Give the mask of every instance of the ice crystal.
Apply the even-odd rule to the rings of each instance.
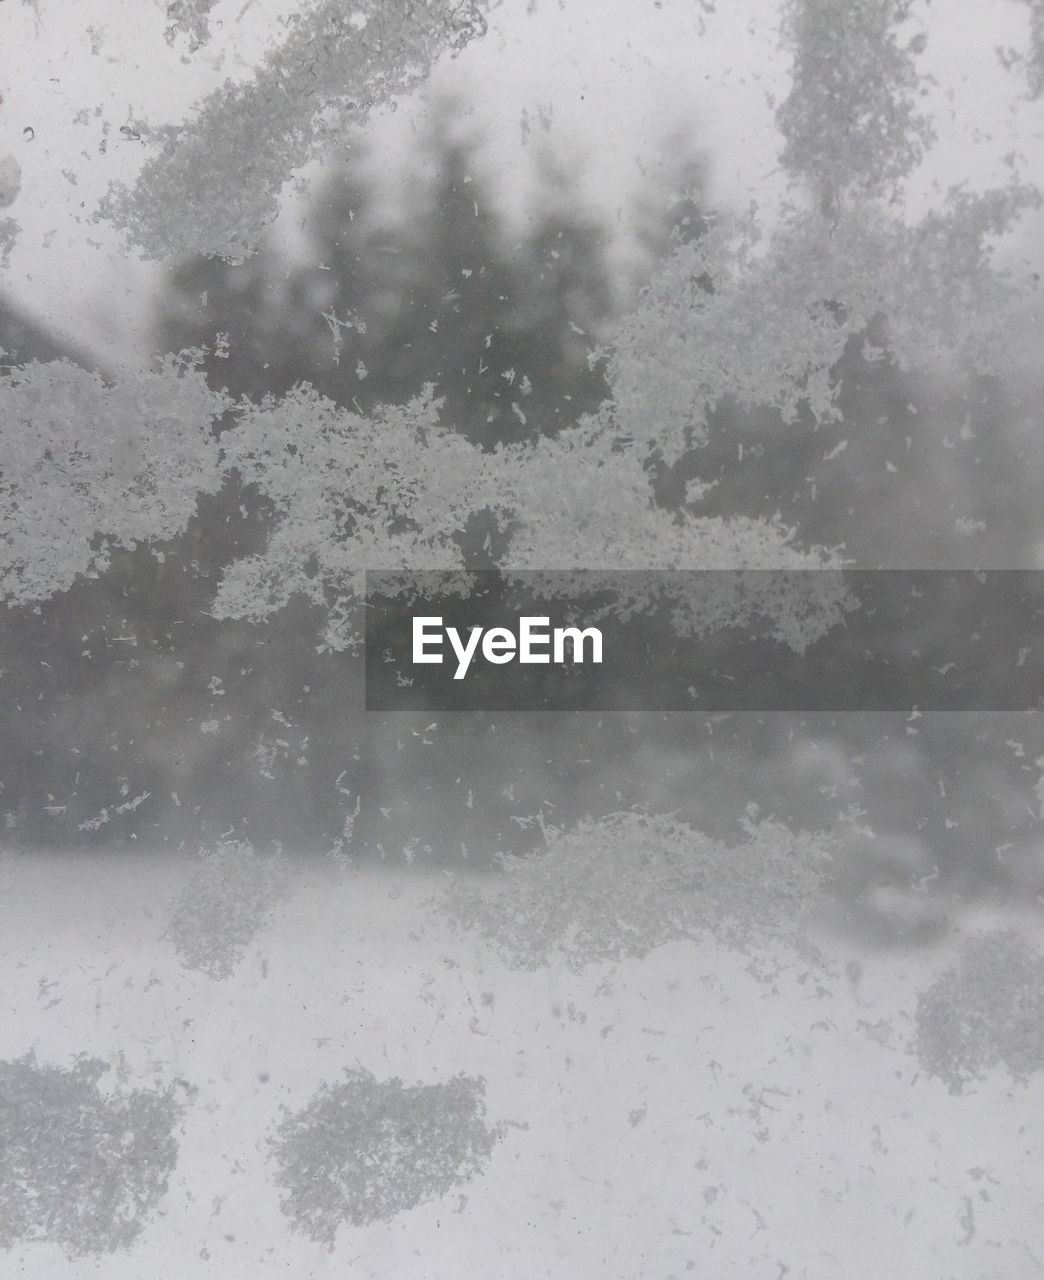
[[[471,0],[364,0],[349,6],[342,0],[321,0],[288,19],[286,40],[269,54],[252,79],[239,85],[230,81],[205,99],[190,122],[148,130],[144,135],[157,149],[132,189],[116,185],[103,202],[100,213],[120,227],[150,258],[165,259],[200,253],[239,259],[252,253],[264,228],[276,215],[278,193],[293,173],[366,117],[374,106],[412,89],[427,77],[436,58],[447,50],[459,48],[485,29],[481,6]]]
[[[341,1224],[360,1226],[385,1219],[443,1195],[482,1172],[500,1134],[484,1124],[484,1081],[461,1074],[440,1084],[407,1087],[397,1078],[381,1081],[363,1068],[353,1068],[339,1084],[323,1083],[304,1110],[285,1117],[272,1144],[278,1183],[283,1190],[283,1209],[296,1229],[315,1240],[332,1245]]]
[[[617,336],[609,363],[617,420],[634,438],[672,460],[705,437],[709,412],[724,403],[774,407],[786,422],[794,422],[803,408],[822,422],[839,417],[833,370],[849,342],[882,315],[887,321],[890,352],[901,367],[941,374],[996,374],[1034,357],[1032,347],[1018,338],[1017,305],[1023,295],[1017,283],[996,271],[990,261],[989,240],[1009,229],[1023,211],[1040,207],[1041,195],[1035,188],[1017,184],[977,195],[954,191],[943,208],[910,227],[869,201],[860,201],[831,219],[818,212],[792,213],[761,246],[761,228],[753,212],[732,224],[724,222],[699,241],[679,247],[664,265]]]
[[[852,190],[886,195],[917,166],[934,137],[929,119],[915,108],[920,81],[915,58],[926,46],[923,32],[901,42],[900,32],[913,7],[910,0],[789,0],[785,11],[784,38],[793,51],[793,89],[776,115],[784,140],[783,163],[791,173],[812,185],[826,210],[833,209],[842,193]]]
[[[677,247],[614,338],[606,366],[611,393],[598,412],[538,443],[483,452],[454,431],[430,388],[405,405],[352,415],[305,386],[257,406],[208,393],[193,368],[122,377],[111,385],[62,365],[13,370],[0,385],[0,593],[17,603],[38,600],[105,566],[109,543],[170,536],[185,525],[197,491],[213,491],[232,470],[267,499],[275,516],[265,549],[228,567],[214,606],[216,616],[261,621],[299,594],[328,612],[324,644],[338,650],[359,642],[357,599],[364,569],[463,569],[461,533],[476,515],[498,522],[502,570],[791,569],[838,566],[836,550],[803,547],[783,522],[667,511],[653,499],[650,458],[672,463],[704,439],[710,414],[730,405],[776,410],[785,422],[834,420],[839,413],[835,370],[849,343],[875,324],[899,368],[966,377],[1026,368],[1036,357],[1019,282],[995,269],[990,244],[1041,202],[1040,192],[1016,181],[998,192],[955,192],[912,225],[895,197],[931,142],[916,62],[926,37],[912,27],[911,0],[787,0],[782,33],[795,61],[792,88],[777,117],[794,196],[769,230],[755,208]],[[157,149],[133,189],[111,192],[105,210],[151,256],[249,253],[291,173],[372,108],[422,81],[441,52],[459,47],[485,26],[480,5],[467,0],[316,2],[287,20],[285,37],[246,83],[229,83],[205,100],[193,121],[152,132]],[[839,619],[844,596],[825,574],[819,597],[770,599],[749,587],[710,614],[682,598],[669,601],[680,629],[760,619],[778,639],[801,649]],[[179,29],[203,31],[207,0],[178,0],[167,8]],[[211,422],[230,407],[235,418],[216,449]],[[652,604],[633,585],[622,611]]]
[[[574,971],[594,962],[644,956],[669,941],[710,936],[744,951],[758,950],[773,942],[796,938],[802,917],[817,902],[830,857],[827,839],[768,822],[749,825],[746,842],[734,847],[716,841],[669,816],[623,811],[565,832],[551,830],[544,854],[503,858],[504,876],[488,886],[457,880],[439,904],[458,928],[478,931],[510,965],[532,970],[561,957]]]
[[[1044,1068],[1044,957],[1012,932],[996,932],[973,937],[964,945],[957,965],[945,973],[918,997],[914,1049],[924,1070],[942,1080],[953,1094],[960,1094],[968,1083],[984,1078],[990,1070],[1002,1064],[1017,1081]]]
[[[269,499],[278,520],[263,553],[236,563],[226,572],[215,602],[215,615],[263,620],[299,592],[320,607],[332,603],[324,642],[337,650],[360,641],[351,608],[367,569],[453,572],[465,567],[458,535],[474,512],[493,511],[508,531],[501,566],[507,574],[522,570],[530,584],[560,595],[573,589],[570,577],[543,572],[614,566],[608,577],[620,617],[663,601],[671,580],[618,574],[619,569],[822,568],[839,563],[829,552],[800,550],[788,529],[773,521],[679,517],[653,505],[639,458],[614,448],[613,437],[597,420],[538,443],[487,453],[441,425],[431,388],[404,406],[381,409],[370,420],[342,409],[302,385],[280,400],[243,408],[237,428],[224,436],[225,461]],[[837,621],[844,594],[840,580],[824,573],[816,583],[733,580],[713,611],[704,592],[697,601],[667,597],[681,631],[733,624],[770,613],[773,635],[804,647]],[[581,573],[580,589],[592,590],[589,573]]]
[[[249,943],[271,915],[279,893],[288,879],[288,866],[281,856],[259,857],[249,845],[239,842],[221,842],[214,851],[203,854],[193,875],[174,903],[166,936],[172,940],[182,964],[187,968],[199,970],[215,979],[224,979],[230,976],[242,958]]]
[[[184,529],[195,509],[198,495],[221,487],[217,449],[211,435],[212,420],[224,402],[195,371],[167,362],[156,372],[135,372],[108,386],[99,376],[67,361],[13,367],[0,377],[0,597],[13,605],[45,599],[69,587],[80,574],[95,574],[107,565],[109,545],[170,538]]]
[[[630,441],[620,444],[619,407],[611,403],[596,417],[583,420],[577,427],[531,445],[503,448],[487,463],[484,499],[512,530],[502,563],[504,570],[633,569],[653,570],[771,568],[821,568],[840,562],[826,549],[802,550],[782,523],[744,518],[700,518],[668,511],[653,504],[642,449]]]
[[[40,1064],[32,1053],[18,1060],[0,1062],[0,1247],[9,1248],[19,1243],[48,1242],[61,1246],[70,1257],[112,1252],[132,1245],[164,1194],[178,1154],[173,1131],[183,1112],[173,1089],[104,1093],[97,1083],[110,1068],[104,1061],[80,1056],[70,1069]]]
[[[470,511],[483,506],[485,463],[483,453],[458,435],[440,428],[430,388],[407,405],[382,409],[368,419],[341,409],[308,387],[298,387],[280,401],[246,409],[224,442],[227,462],[271,501],[278,521],[263,555],[239,561],[226,573],[215,602],[216,616],[264,619],[298,592],[320,605],[331,595],[345,605],[360,591],[365,568],[455,569],[464,566],[456,537]],[[325,637],[330,647],[341,648],[359,639],[351,614],[333,608]]]

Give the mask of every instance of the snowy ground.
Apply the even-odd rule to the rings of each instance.
[[[512,971],[470,936],[458,936],[427,906],[444,879],[413,870],[355,870],[326,861],[305,861],[280,895],[278,909],[225,981],[183,966],[163,929],[193,867],[168,855],[12,855],[0,861],[0,1061],[34,1051],[38,1062],[67,1067],[83,1052],[119,1066],[100,1088],[147,1087],[183,1079],[198,1089],[176,1134],[180,1152],[168,1189],[130,1251],[72,1260],[53,1244],[16,1245],[6,1256],[3,1273],[35,1280],[164,1280],[352,1277],[397,1280],[665,1280],[684,1277],[1019,1280],[1044,1274],[1044,1079],[1016,1085],[1001,1070],[957,1097],[925,1074],[908,1048],[917,993],[951,962],[958,940],[906,957],[861,955],[824,941],[836,973],[813,973],[794,955],[773,981],[748,971],[748,960],[713,943],[671,943],[643,960],[585,970]],[[505,1126],[483,1173],[445,1196],[367,1226],[341,1226],[332,1251],[301,1234],[280,1207],[267,1140],[285,1112],[302,1109],[320,1084],[356,1067],[412,1085],[437,1083],[461,1073],[485,1079],[486,1122]]]

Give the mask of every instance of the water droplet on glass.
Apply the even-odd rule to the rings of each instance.
[[[35,130],[30,126],[26,126],[23,130],[23,139],[27,141],[32,141],[35,137]]]

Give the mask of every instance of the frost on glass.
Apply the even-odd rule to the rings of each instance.
[[[227,841],[199,857],[195,871],[174,902],[165,936],[172,942],[183,965],[218,980],[230,977],[257,933],[271,917],[289,876],[289,865],[282,855],[261,856],[243,842]]]
[[[32,1052],[17,1060],[0,1062],[0,1247],[9,1248],[20,1243],[49,1242],[59,1245],[71,1257],[115,1252],[133,1245],[164,1195],[177,1158],[177,1144],[173,1132],[184,1112],[174,1087],[164,1090],[113,1091],[98,1084],[110,1069],[108,1063],[81,1055],[70,1069],[40,1063]]]
[[[446,1194],[482,1172],[501,1134],[485,1124],[484,1081],[463,1074],[434,1085],[406,1086],[398,1077],[382,1081],[363,1068],[353,1068],[339,1084],[324,1083],[304,1109],[283,1119],[271,1144],[283,1209],[296,1230],[332,1247],[340,1225],[362,1226],[388,1218]]]
[[[750,821],[744,842],[730,847],[669,816],[625,811],[565,832],[548,830],[547,851],[539,856],[503,858],[504,876],[491,887],[459,879],[444,894],[439,905],[455,926],[484,936],[503,959],[516,968],[533,969],[563,961],[576,972],[591,963],[643,957],[669,941],[710,937],[748,953],[785,942],[800,946],[802,926],[818,902],[829,863],[829,847],[825,836],[793,832],[779,823]]]
[[[575,427],[531,445],[498,449],[487,466],[489,485],[483,497],[509,530],[501,565],[506,572],[581,569],[603,571],[612,569],[821,568],[839,562],[831,549],[805,547],[782,522],[741,517],[704,519],[687,510],[673,512],[652,502],[649,476],[644,464],[645,452],[621,429],[619,402],[614,399]],[[644,600],[637,575],[615,580],[623,612]],[[554,586],[554,575],[543,579],[547,590]],[[568,574],[558,580],[573,590]]]
[[[773,406],[789,424],[805,409],[818,421],[836,421],[839,386],[833,373],[848,343],[884,315],[889,351],[900,367],[956,375],[1000,373],[1013,367],[1030,368],[1032,338],[1020,327],[1016,303],[1025,295],[1021,284],[991,264],[990,239],[1006,230],[1024,210],[1040,208],[1040,192],[1014,181],[1009,188],[977,195],[954,192],[942,208],[909,227],[880,206],[862,200],[827,218],[817,211],[796,211],[762,243],[763,232],[753,215],[717,227],[699,241],[680,247],[660,270],[634,314],[621,328],[610,360],[617,413],[631,430],[671,461],[705,438],[708,413],[727,398],[744,407]]]
[[[253,251],[264,228],[277,214],[277,196],[294,171],[318,156],[324,146],[337,143],[376,106],[422,83],[438,54],[461,46],[485,28],[482,7],[471,0],[422,0],[407,4],[370,0],[348,5],[342,0],[321,0],[287,19],[285,40],[267,56],[253,78],[239,85],[230,81],[207,97],[191,119],[180,125],[137,129],[156,150],[133,188],[115,187],[100,210],[149,257],[161,259],[198,252],[240,259]],[[205,6],[173,5],[182,15],[181,29],[198,30]]]
[[[793,56],[793,83],[777,114],[792,194],[773,225],[755,207],[676,247],[603,355],[611,394],[600,410],[550,439],[486,452],[464,441],[442,417],[437,392],[365,417],[334,407],[305,385],[265,404],[213,402],[210,413],[230,413],[217,469],[222,477],[238,471],[276,510],[266,551],[229,566],[216,598],[217,616],[263,621],[297,595],[330,612],[325,644],[340,649],[358,639],[351,608],[364,567],[463,568],[459,533],[476,515],[494,518],[505,540],[498,562],[505,570],[622,567],[801,567],[836,562],[836,552],[799,546],[800,533],[777,521],[667,510],[653,500],[649,458],[669,464],[705,438],[708,416],[724,404],[776,409],[787,423],[807,413],[820,423],[838,417],[835,367],[850,340],[881,319],[889,354],[901,368],[985,376],[1024,366],[1033,358],[1031,330],[1019,318],[1024,283],[995,269],[990,245],[1041,197],[1015,178],[1004,190],[951,193],[917,223],[906,223],[895,197],[933,139],[920,111],[917,61],[926,43],[902,0],[858,0],[834,21],[820,0],[792,0],[782,34]],[[405,10],[320,3],[289,19],[285,38],[250,81],[216,91],[190,123],[153,132],[158,148],[132,189],[111,194],[104,208],[147,253],[165,258],[198,251],[235,256],[250,252],[289,174],[373,105],[422,80],[435,56],[482,31],[482,15],[470,5],[432,0]],[[68,542],[65,511],[38,499],[9,505],[6,598],[29,600],[104,566],[106,538],[169,536],[173,518],[119,532],[127,491],[109,481],[104,459],[87,458],[104,482],[90,502],[66,476],[83,451],[79,433],[68,422],[40,461],[39,474],[73,490],[74,553],[56,551]],[[66,411],[88,417],[67,395],[68,374],[48,365],[32,375],[46,420],[50,393]],[[213,444],[201,445],[199,491],[213,491]],[[119,376],[105,394],[127,402],[138,392]],[[175,508],[183,524],[190,474],[182,463],[172,474],[186,481]],[[145,434],[135,447],[163,452],[169,442]],[[204,15],[205,5],[178,7],[179,20]],[[396,484],[379,483],[390,467]]]
[[[166,6],[165,12],[168,23],[165,33],[165,39],[172,45],[181,37],[185,37],[189,52],[194,52],[207,43],[211,35],[209,14],[214,5],[214,0],[172,0]]]
[[[838,418],[835,367],[852,339],[883,317],[889,353],[900,367],[941,374],[995,374],[1032,367],[1036,356],[1015,304],[1027,296],[1027,284],[994,267],[991,244],[1026,211],[1041,207],[1040,191],[1013,178],[1007,188],[975,193],[956,188],[918,222],[908,223],[897,209],[901,189],[934,138],[928,120],[915,109],[920,90],[915,58],[927,47],[925,32],[899,34],[912,6],[904,0],[860,0],[840,6],[820,0],[790,0],[783,35],[794,56],[792,90],[776,112],[784,143],[780,161],[791,180],[792,197],[770,231],[755,203],[743,216],[721,219],[703,236],[681,245],[662,267],[614,342],[609,364],[620,421],[671,462],[705,439],[708,415],[723,402],[776,408],[786,424],[807,410],[818,423]]]
[[[108,566],[111,547],[171,538],[184,529],[196,509],[198,496],[220,488],[217,447],[211,433],[212,420],[225,401],[195,371],[168,360],[159,369],[128,375],[113,384],[67,360],[16,366],[0,379],[0,594],[9,605],[42,601],[71,586],[79,576],[96,576]]]
[[[240,485],[263,509],[262,529],[202,603],[220,620],[273,626],[249,643],[284,638],[302,615],[276,616],[296,599],[327,615],[319,643],[340,650],[358,640],[356,598],[364,569],[465,571],[462,531],[478,516],[497,526],[496,561],[506,573],[584,570],[772,567],[773,578],[730,578],[699,599],[655,597],[637,574],[614,580],[620,615],[667,604],[680,634],[747,624],[800,650],[845,619],[840,577],[825,572],[807,597],[779,570],[838,567],[844,549],[812,545],[783,519],[698,513],[698,481],[674,509],[657,499],[653,477],[707,441],[716,413],[762,412],[782,434],[841,421],[841,360],[858,342],[865,364],[891,363],[905,375],[970,381],[1032,370],[1037,359],[1024,279],[998,268],[993,247],[1041,204],[1011,157],[1011,181],[992,190],[927,191],[933,207],[910,214],[904,193],[933,144],[922,69],[925,7],[900,0],[787,0],[782,31],[793,79],[778,110],[779,157],[789,188],[780,207],[707,217],[687,243],[677,243],[595,363],[606,371],[604,404],[530,443],[480,448],[463,435],[435,385],[375,410],[351,412],[306,384],[261,401],[208,388],[199,351],[146,372],[123,367],[104,379],[61,362],[0,369],[0,597],[29,607],[105,570],[115,549],[174,538],[191,524],[197,497]],[[112,191],[101,209],[145,258],[249,255],[302,165],[355,146],[354,125],[424,79],[436,59],[483,31],[481,8],[458,0],[315,0],[287,20],[259,68],[211,93],[180,125],[125,126],[147,157],[138,178]],[[519,970],[645,960],[668,943],[705,941],[754,959],[765,952],[814,964],[806,939],[824,897],[834,836],[807,835],[753,816],[735,843],[654,812],[621,812],[546,832],[544,852],[506,859],[498,875],[455,880],[439,902],[442,913]],[[74,1252],[100,1252],[129,1242],[162,1192],[174,1158],[175,1100],[166,1094],[102,1094],[93,1061],[64,1072],[24,1059],[0,1068],[0,1244],[49,1239]],[[271,1141],[272,1168],[289,1225],[306,1238],[333,1246],[340,1227],[384,1223],[485,1171],[500,1133],[485,1124],[483,1081],[464,1075],[437,1085],[409,1086],[356,1067],[284,1119]],[[916,1001],[914,1051],[922,1070],[959,1094],[999,1067],[1023,1081],[1041,1066],[1041,957],[1010,936],[978,941]],[[226,840],[200,861],[170,911],[165,937],[185,970],[170,983],[230,978],[274,914],[289,868]],[[810,989],[777,1052],[813,1064],[807,1039],[830,1043],[808,1079],[854,1080],[847,1092],[826,1087],[825,1112],[906,1106],[907,1086],[889,1062],[881,1094],[845,1073],[845,1034]],[[798,1144],[764,1122],[773,1088],[744,1083],[745,1111],[765,1147],[737,1153],[736,1191]],[[160,0],[153,7],[175,49],[191,54],[216,43],[216,3]],[[391,730],[359,770],[393,807],[415,783]],[[899,1210],[879,1143],[845,1192]],[[889,848],[914,896],[939,874],[918,834]],[[278,806],[276,758],[307,779],[305,747],[295,763],[286,739],[260,738],[254,756]],[[372,740],[326,780],[345,801],[342,849],[351,846],[361,789],[350,771]],[[534,809],[558,782],[539,742],[518,773]],[[1029,0],[1030,53],[1017,59],[1032,94],[1041,92],[1041,5]],[[485,739],[452,783],[470,806],[483,781]],[[794,766],[795,750],[757,744],[742,762],[771,772]],[[19,214],[21,174],[12,159],[0,160],[0,205]],[[858,1050],[891,1047],[894,1023],[868,1012]],[[357,318],[320,299],[309,296],[339,344]],[[652,1130],[657,1107],[637,1098],[624,1114],[636,1140]],[[846,968],[854,1002],[873,1001],[872,963]],[[200,719],[201,696],[189,708],[190,737],[211,737],[227,720]],[[662,800],[655,757],[630,788]],[[676,1062],[691,1025],[655,1030]],[[779,1026],[793,1011],[764,988],[766,1026]],[[528,399],[512,407],[534,437],[544,428]],[[733,1195],[724,1175],[703,1192],[705,1209]],[[694,769],[692,807],[720,800]],[[390,931],[379,960],[403,987]],[[0,219],[0,259],[11,251],[18,224]],[[528,1051],[540,1037],[528,1007],[519,1016]],[[707,1127],[735,1114],[719,1089]],[[849,777],[823,767],[822,791],[849,787]],[[430,720],[422,742],[440,756],[445,740]],[[736,790],[770,787],[752,766]],[[521,993],[527,978],[502,968],[497,978]],[[356,1023],[359,1052],[381,1052]],[[422,815],[412,836],[436,843]],[[547,1093],[566,1078],[556,1057]],[[720,980],[728,984],[730,955],[720,952]],[[219,337],[210,357],[237,354]],[[750,1255],[745,1229],[730,1247]],[[657,1080],[652,1054],[640,1084]],[[851,431],[876,430],[871,414]]]
[[[928,38],[923,30],[904,27],[914,7],[910,0],[852,0],[842,5],[833,0],[789,0],[785,7],[784,39],[794,50],[792,91],[777,112],[777,122],[785,143],[781,158],[789,171],[814,185],[824,207],[832,210],[843,192],[855,189],[886,196],[916,167],[935,138],[929,118],[916,107],[922,87],[915,56],[924,51]]]
[[[1025,74],[1029,96],[1035,100],[1044,96],[1044,0],[1019,0],[1026,7],[1029,30],[1028,49],[1024,51],[1019,49],[1006,49],[999,51],[1004,64],[1018,69]]]
[[[240,406],[237,428],[223,439],[225,461],[271,502],[276,521],[264,552],[236,563],[223,576],[214,604],[216,616],[261,622],[298,594],[329,611],[324,643],[337,650],[359,642],[358,624],[348,605],[362,587],[364,569],[452,570],[466,567],[459,534],[473,514],[493,512],[508,531],[500,566],[508,577],[520,569],[531,586],[559,596],[593,590],[591,569],[732,568],[752,563],[761,568],[823,568],[840,562],[828,549],[803,549],[780,522],[748,519],[714,520],[658,509],[649,502],[648,480],[637,457],[614,450],[612,434],[589,422],[531,446],[505,447],[489,454],[442,425],[431,389],[404,405],[379,409],[369,420],[338,407],[304,386],[280,400]],[[801,649],[841,619],[847,599],[840,575],[824,574],[814,583],[783,578],[737,578],[701,589],[700,597],[672,596],[670,578],[598,574],[612,588],[615,614],[624,617],[666,600],[681,633],[762,619],[782,641]],[[583,566],[579,582],[561,571]]]
[[[966,1086],[983,1080],[994,1068],[1003,1067],[1019,1082],[1044,1069],[1044,956],[1013,932],[995,932],[974,937],[964,944],[957,963],[917,998],[914,1050],[924,1070],[939,1079],[955,1094],[962,1093]]]
[[[271,502],[277,522],[263,554],[236,562],[224,576],[215,601],[216,616],[263,621],[299,593],[321,607],[333,601],[326,638],[331,647],[342,648],[359,638],[356,621],[343,606],[362,589],[362,572],[368,567],[431,569],[460,567],[462,559],[455,538],[469,511],[481,506],[487,468],[482,452],[438,423],[437,405],[430,390],[404,405],[384,408],[368,419],[342,409],[303,386],[280,401],[242,407],[237,428],[225,439],[225,460]]]
[[[571,611],[571,619],[593,626],[612,619],[624,622],[666,609],[674,634],[687,637],[702,637],[735,628],[749,627],[800,654],[844,621],[845,614],[859,606],[837,569],[841,557],[826,548],[802,549],[780,522],[734,520],[722,522],[692,518],[661,529],[659,538],[650,541],[646,563],[625,570],[505,569],[505,580],[518,582],[539,598],[584,603]],[[706,576],[662,574],[653,569],[654,558],[666,569],[690,569],[693,541],[701,539],[700,568],[730,571]],[[734,565],[753,559],[761,563],[756,571],[735,570]],[[607,596],[612,603],[601,606],[591,602]]]

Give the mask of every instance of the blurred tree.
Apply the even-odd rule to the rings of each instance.
[[[477,810],[453,779],[467,774],[473,745],[491,726],[489,717],[473,717],[438,763],[420,739],[373,715],[360,718],[361,668],[353,655],[322,653],[315,611],[299,602],[261,627],[215,622],[208,606],[224,565],[260,550],[271,525],[267,500],[232,474],[217,495],[201,495],[197,513],[157,559],[146,548],[115,550],[109,573],[22,620],[20,689],[25,712],[8,782],[20,803],[8,823],[23,840],[45,843],[214,838],[233,830],[244,838],[326,848],[351,826],[356,845],[398,856],[404,848],[478,848],[489,836],[505,846],[522,834],[509,820],[532,796],[518,775],[534,756],[520,742],[517,760]],[[604,375],[589,365],[589,350],[604,336],[615,298],[602,230],[581,212],[569,178],[547,153],[540,158],[540,191],[522,234],[512,234],[480,165],[480,135],[459,132],[460,102],[438,102],[413,161],[408,203],[395,211],[366,159],[335,171],[322,183],[306,217],[306,249],[290,259],[271,241],[240,265],[200,256],[175,267],[157,309],[156,349],[170,352],[201,346],[208,383],[256,401],[307,381],[336,403],[368,414],[379,404],[406,402],[430,382],[444,402],[443,420],[486,449],[552,432],[596,408],[606,394]],[[489,514],[475,516],[460,537],[473,563],[490,563],[501,533]],[[24,694],[42,684],[27,655],[49,662],[50,682],[37,702]],[[442,794],[448,786],[459,799],[448,819]]]
[[[725,403],[711,417],[708,434],[672,466],[659,468],[658,489],[662,501],[680,506],[696,491],[696,508],[707,514],[735,511],[761,516],[778,514],[824,544],[842,546],[853,562],[863,567],[1034,567],[1040,535],[1037,496],[1042,478],[1041,456],[1027,421],[1031,411],[992,379],[972,377],[961,383],[942,385],[898,368],[888,353],[887,326],[880,321],[851,339],[832,373],[838,387],[839,420],[817,423],[806,416],[788,427],[770,410],[745,411]],[[852,423],[873,423],[875,430],[852,430]]]
[[[321,184],[305,221],[307,244],[300,260],[289,261],[270,245],[239,266],[204,257],[188,261],[172,273],[170,294],[162,300],[156,345],[163,351],[204,345],[208,377],[240,395],[278,394],[305,380],[337,404],[369,413],[378,404],[403,403],[431,382],[444,402],[443,421],[484,448],[546,434],[595,409],[607,392],[604,376],[589,366],[589,352],[605,336],[614,301],[611,271],[604,252],[606,232],[582,213],[568,179],[548,153],[540,157],[540,191],[525,234],[512,235],[481,162],[481,136],[461,133],[462,103],[451,98],[437,101],[419,145],[406,208],[394,209],[364,161],[338,169]]]

